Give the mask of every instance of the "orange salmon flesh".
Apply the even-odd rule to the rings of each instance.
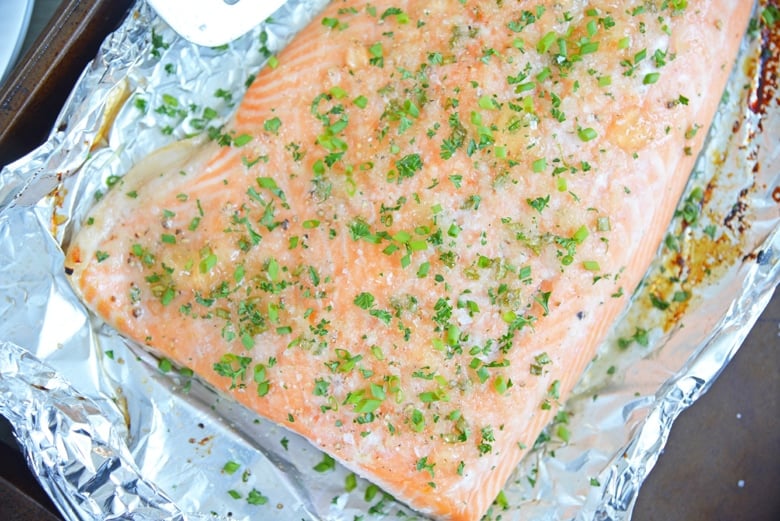
[[[67,249],[66,266],[76,290],[91,309],[127,337],[187,368],[219,391],[294,432],[417,511],[439,520],[476,521],[484,515],[515,467],[564,402],[645,273],[670,222],[721,97],[751,13],[752,3],[726,0],[576,1],[334,1],[278,55],[278,66],[261,70],[219,140],[181,142],[160,150],[133,168],[97,205]]]

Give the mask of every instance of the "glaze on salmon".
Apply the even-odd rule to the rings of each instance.
[[[194,372],[203,380],[262,415],[308,438],[313,444],[417,510],[439,520],[480,520],[517,464],[565,400],[645,272],[668,225],[716,108],[752,8],[748,2],[663,0],[645,2],[393,1],[335,1],[278,56],[278,67],[262,70],[218,141],[180,143],[157,152],[128,173],[99,204],[68,248],[66,261],[75,288],[92,309],[122,333]]]

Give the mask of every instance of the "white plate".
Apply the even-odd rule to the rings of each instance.
[[[2,84],[7,74],[13,66],[22,47],[33,9],[34,0],[0,0],[0,84]]]

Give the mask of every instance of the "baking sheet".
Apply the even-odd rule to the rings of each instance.
[[[49,142],[0,172],[0,308],[0,412],[10,418],[37,474],[68,520],[128,516],[137,519],[275,518],[282,519],[375,519],[416,515],[365,481],[352,479],[341,467],[324,474],[314,470],[323,456],[301,439],[214,395],[187,374],[177,374],[90,316],[72,293],[62,271],[62,247],[110,176],[123,174],[133,163],[161,145],[223,122],[250,76],[327,2],[290,2],[272,21],[223,49],[199,48],[181,40],[140,1],[123,24],[107,41],[74,90]],[[695,226],[679,217],[670,229],[670,236],[629,311],[604,346],[566,408],[569,442],[563,443],[554,424],[535,452],[522,462],[491,515],[509,519],[627,519],[640,485],[661,451],[673,419],[705,390],[734,354],[779,281],[778,222],[777,100],[770,74],[774,61],[761,58],[763,52],[776,57],[772,32],[758,28],[745,39],[743,53],[712,134],[683,202],[698,209]],[[668,283],[669,268],[680,265],[706,267],[709,274],[687,288]],[[687,292],[693,297],[663,313],[650,303],[649,294]],[[699,191],[709,195],[706,201],[690,197]],[[206,106],[216,113],[203,124]]]

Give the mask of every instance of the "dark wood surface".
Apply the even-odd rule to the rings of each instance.
[[[773,521],[780,519],[780,316],[780,295],[775,295],[735,358],[708,392],[679,418],[673,427],[667,447],[642,489],[634,511],[633,521],[730,521],[734,520]],[[125,15],[131,0],[62,0],[51,18],[0,90],[0,166],[24,155],[45,140],[62,105],[84,67],[94,57],[101,42]],[[56,510],[27,468],[13,441],[7,436],[8,424],[0,420],[0,431],[7,432],[0,443],[0,519],[48,521],[57,518]]]

